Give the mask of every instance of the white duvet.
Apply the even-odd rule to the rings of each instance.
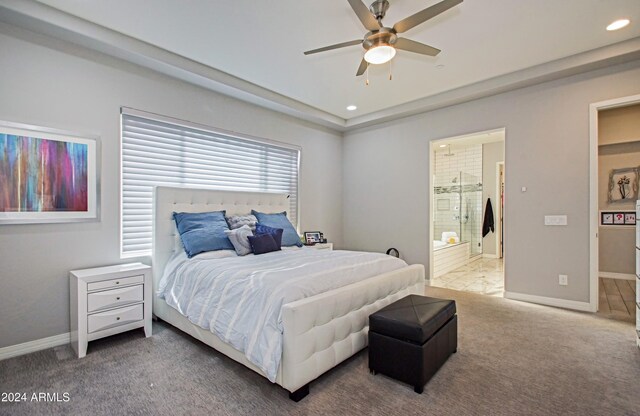
[[[274,383],[281,358],[283,328],[281,318],[282,305],[363,280],[376,275],[405,267],[406,262],[391,256],[375,253],[305,249],[299,249],[239,257],[215,258],[200,255],[190,259],[182,252],[169,261],[158,289],[159,296],[193,323],[210,331],[245,354],[247,358],[264,372],[270,381]]]

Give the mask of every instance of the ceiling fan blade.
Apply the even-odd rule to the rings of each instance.
[[[363,58],[357,71],[356,76],[361,76],[366,70],[368,65],[367,61]]]
[[[380,24],[362,1],[363,0],[347,0],[351,6],[357,16],[367,30],[372,31],[380,29]]]
[[[436,16],[461,3],[464,0],[445,0],[438,3],[404,19],[396,23],[392,28],[398,33],[402,33],[414,27],[419,25]]]
[[[394,46],[398,49],[420,54],[431,56],[435,56],[441,52],[441,50],[419,42],[404,38],[398,38]]]
[[[350,41],[332,45],[304,52],[304,55],[308,55],[326,51],[345,47],[361,44],[363,43],[363,40],[352,40],[354,41]]]

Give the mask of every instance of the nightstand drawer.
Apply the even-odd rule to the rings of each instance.
[[[92,312],[104,309],[117,307],[137,302],[142,302],[144,299],[143,291],[144,285],[137,285],[122,288],[102,291],[88,294],[87,299],[88,312]]]
[[[115,288],[123,286],[135,284],[144,282],[144,275],[138,275],[136,276],[130,276],[117,279],[107,280],[97,282],[89,283],[87,285],[87,290],[90,291],[105,289]]]
[[[94,314],[88,316],[88,333],[92,333],[98,331],[142,320],[144,316],[143,309],[143,304],[140,304],[131,306]]]

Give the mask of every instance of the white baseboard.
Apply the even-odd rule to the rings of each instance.
[[[495,259],[499,257],[495,254],[487,254],[483,253],[482,256],[484,258],[486,258]]]
[[[575,301],[569,300],[532,295],[514,292],[504,291],[504,298],[551,306],[580,311],[593,312],[597,311],[592,307],[590,303],[586,302]]]
[[[599,273],[599,277],[626,280],[636,280],[636,276],[633,274],[617,273],[600,271]]]
[[[6,347],[0,348],[0,360],[6,359],[38,351],[70,343],[70,332],[58,335],[18,344]]]

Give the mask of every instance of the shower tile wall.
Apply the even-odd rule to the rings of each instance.
[[[453,156],[444,156],[449,153],[448,149],[438,149],[435,153],[435,164],[434,169],[435,175],[434,186],[448,188],[460,185],[460,172],[475,176],[474,185],[482,181],[482,144],[450,148]],[[457,188],[453,188],[456,192],[444,193],[435,193],[434,198],[434,239],[440,240],[443,231],[456,231],[460,236],[460,221],[457,217],[464,211]],[[481,232],[482,224],[482,191],[465,193],[462,198],[471,205],[470,216],[467,224],[463,224],[463,240],[473,242],[471,249],[472,254],[479,254],[483,251],[478,245],[482,240]],[[467,184],[470,181],[463,176],[462,180]],[[453,182],[453,178],[457,178],[457,182]]]

